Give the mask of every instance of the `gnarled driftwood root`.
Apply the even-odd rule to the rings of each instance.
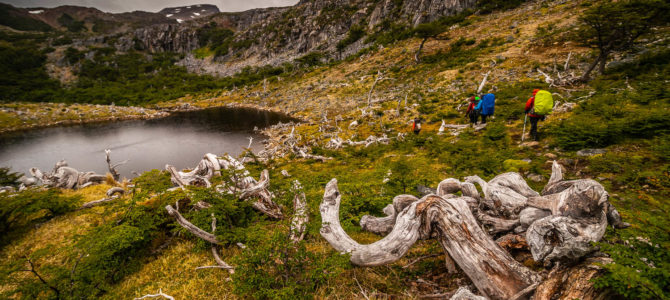
[[[480,292],[493,299],[508,299],[540,280],[539,276],[513,259],[509,254],[502,249],[480,228],[467,203],[462,197],[446,199],[436,195],[429,195],[404,207],[397,215],[394,227],[389,234],[377,242],[367,245],[359,244],[349,237],[339,224],[339,209],[341,195],[337,187],[337,180],[333,179],[327,184],[320,210],[322,217],[321,234],[337,251],[351,253],[351,263],[362,266],[372,266],[390,263],[400,259],[418,239],[428,237],[435,233],[442,247],[473,282]]]

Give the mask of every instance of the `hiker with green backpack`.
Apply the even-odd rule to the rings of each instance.
[[[544,90],[534,89],[532,97],[528,99],[525,108],[525,112],[530,119],[531,125],[530,135],[532,136],[535,141],[539,140],[538,130],[537,126],[539,121],[545,119],[545,117],[551,113],[553,109],[553,98],[550,92]]]

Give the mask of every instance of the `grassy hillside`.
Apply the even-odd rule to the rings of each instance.
[[[294,128],[304,144],[311,145],[313,153],[335,158],[324,163],[290,157],[246,165],[257,179],[262,169],[270,169],[270,188],[287,216],[292,214],[292,180],[299,180],[305,188],[310,218],[306,239],[294,248],[288,245],[289,220],[272,221],[231,197],[203,189],[163,192],[171,186],[167,172],[151,171],[132,181],[131,193],[118,201],[88,210],[74,210],[84,202],[103,198],[107,184],[53,194],[32,191],[13,198],[0,194],[1,203],[15,203],[0,210],[9,239],[2,241],[0,268],[0,296],[18,298],[55,298],[56,294],[66,297],[132,298],[161,290],[177,299],[192,298],[218,299],[235,298],[360,298],[363,294],[375,298],[412,298],[451,291],[470,282],[463,273],[447,274],[441,247],[433,240],[418,242],[402,260],[387,266],[364,268],[351,266],[347,257],[336,253],[320,235],[319,205],[326,182],[336,177],[343,196],[340,215],[343,228],[357,241],[369,244],[380,237],[360,230],[359,221],[364,214],[382,215],[382,209],[399,193],[417,194],[416,185],[434,186],[444,178],[478,175],[487,180],[505,171],[519,171],[525,178],[541,176],[539,181],[527,180],[535,190],[542,190],[550,175],[552,159],[564,164],[567,179],[594,178],[606,186],[611,201],[631,227],[623,230],[609,230],[598,246],[615,260],[595,283],[605,294],[633,299],[670,299],[670,202],[670,117],[668,28],[660,28],[661,37],[644,45],[644,50],[617,57],[624,60],[586,84],[563,87],[550,86],[536,69],[555,75],[554,71],[581,74],[595,56],[592,50],[578,45],[573,36],[578,15],[591,4],[587,1],[531,2],[514,9],[464,17],[438,38],[426,41],[420,64],[413,59],[422,39],[407,38],[376,45],[340,62],[262,74],[231,90],[217,90],[225,86],[214,85],[211,93],[199,93],[156,105],[160,107],[175,107],[187,103],[201,108],[236,103],[280,110],[307,120]],[[179,227],[165,211],[165,205],[187,200],[212,202],[213,208],[199,211],[183,210],[186,217],[202,228],[209,228],[213,212],[218,220],[217,238],[227,243],[221,250],[222,259],[237,267],[234,275],[220,269],[194,269],[200,266],[215,264],[207,244]],[[550,90],[561,103],[574,103],[573,109],[554,113],[540,125],[541,142],[521,144],[524,104],[535,87]],[[496,116],[484,130],[465,129],[457,135],[436,133],[443,119],[448,124],[465,124],[465,99],[474,94],[485,73],[490,72],[484,90],[496,93]],[[409,122],[417,116],[427,121],[422,132],[382,145],[349,147],[339,150],[326,149],[333,136],[360,141],[371,135],[394,137],[410,131]],[[605,154],[579,157],[576,151],[587,148],[605,148]],[[520,258],[527,267],[542,268],[530,259]],[[380,71],[383,77],[369,94]],[[276,136],[289,133],[291,127],[276,132]],[[287,170],[291,177],[281,176],[280,171]],[[360,125],[349,128],[354,120]],[[368,107],[368,95],[374,102]]]

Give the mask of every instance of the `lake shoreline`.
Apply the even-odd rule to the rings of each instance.
[[[174,105],[170,105],[158,108],[147,108],[127,106],[97,105],[98,108],[102,107],[109,110],[120,109],[126,109],[135,110],[137,114],[131,114],[106,116],[99,116],[84,114],[78,119],[66,119],[54,121],[29,124],[23,124],[16,126],[1,126],[5,124],[0,124],[0,132],[0,136],[7,134],[16,133],[33,130],[64,126],[70,126],[111,123],[120,121],[143,120],[150,120],[168,117],[175,113],[197,111],[216,108],[245,108],[283,114],[300,122],[306,122],[279,109],[252,104],[238,103],[226,103],[221,105],[207,106],[200,106],[190,105],[189,103],[183,104],[174,103]],[[21,120],[20,116],[27,113],[20,110],[14,110],[16,116],[11,116],[18,120]],[[60,103],[39,103],[46,105],[58,105],[59,108],[64,106]],[[78,105],[88,105],[86,104],[74,104],[71,106]],[[150,109],[150,113],[145,112]],[[1,104],[0,108],[4,108]]]
[[[111,149],[116,157],[133,161],[123,168],[131,168],[126,176],[131,176],[136,171],[140,173],[153,169],[162,169],[166,162],[180,169],[190,169],[206,153],[240,155],[247,147],[256,152],[264,150],[264,141],[270,137],[262,131],[277,124],[289,124],[297,121],[286,114],[244,107],[220,106],[212,108],[175,109],[150,115],[154,118],[139,118],[132,116],[125,118],[108,118],[95,124],[92,119],[87,122],[59,122],[60,126],[47,126],[37,129],[4,134],[0,140],[0,163],[17,171],[24,172],[33,167],[49,169],[54,162],[65,159],[76,169],[104,173],[101,157],[102,149]]]

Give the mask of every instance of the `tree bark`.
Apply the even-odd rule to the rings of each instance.
[[[601,63],[601,61],[605,60],[606,62],[606,57],[609,55],[601,50],[598,56],[592,63],[587,70],[581,77],[581,81],[586,82],[590,80],[590,75],[593,70]],[[604,65],[602,68],[603,68],[604,71]]]

